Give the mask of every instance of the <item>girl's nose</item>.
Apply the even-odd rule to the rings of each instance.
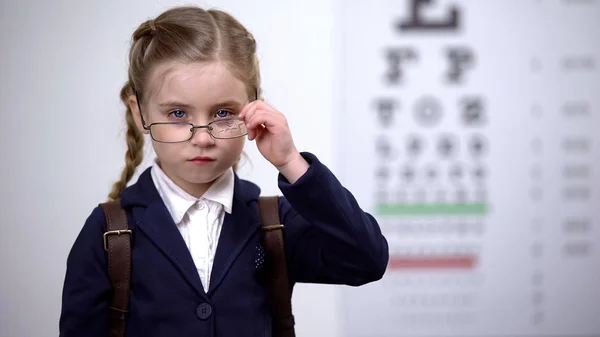
[[[215,142],[213,137],[210,134],[207,128],[194,128],[194,133],[190,141],[193,145],[201,147],[208,147],[214,145]]]

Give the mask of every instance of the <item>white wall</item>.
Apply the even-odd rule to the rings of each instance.
[[[138,23],[181,1],[122,1],[32,0],[28,1],[4,0],[0,12],[0,159],[1,213],[0,259],[2,270],[0,282],[0,336],[24,336],[29,337],[57,335],[61,292],[67,254],[85,219],[97,203],[104,201],[112,183],[117,179],[124,161],[124,128],[123,109],[118,98],[120,88],[126,78],[126,63],[129,38]],[[288,116],[298,149],[314,152],[334,170],[330,129],[333,106],[332,71],[333,44],[332,25],[332,1],[310,0],[285,3],[274,0],[234,1],[215,1],[208,5],[228,10],[250,29],[258,40],[265,98]],[[335,287],[299,285],[295,291],[294,304],[299,336],[337,336],[341,331],[335,302],[338,291]],[[262,159],[251,142],[247,149],[253,164],[243,168],[242,175],[261,185],[265,194],[277,193],[275,170]]]

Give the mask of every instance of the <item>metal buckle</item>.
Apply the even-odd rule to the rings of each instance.
[[[110,235],[116,235],[127,234],[131,236],[132,232],[131,230],[115,230],[113,231],[109,231],[104,233],[103,237],[104,243],[104,248],[108,253],[108,242],[107,237]]]
[[[270,231],[279,229],[283,229],[284,227],[284,225],[282,224],[275,224],[277,225],[273,225],[263,226],[262,229],[264,231]]]

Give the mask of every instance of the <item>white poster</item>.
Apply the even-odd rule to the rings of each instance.
[[[341,180],[379,221],[390,244],[390,263],[384,279],[366,287],[343,289],[344,337],[444,336],[600,336],[600,58],[600,1],[588,0],[408,0],[404,1],[354,0],[341,3],[338,85],[336,152],[341,160]]]

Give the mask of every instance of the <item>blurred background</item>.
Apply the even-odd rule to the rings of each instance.
[[[104,200],[124,165],[124,109],[117,95],[126,78],[128,49],[132,32],[140,23],[175,5],[192,4],[228,11],[244,24],[257,38],[265,98],[287,116],[298,149],[315,153],[355,195],[363,207],[377,217],[390,243],[390,264],[383,280],[360,288],[301,284],[296,286],[293,301],[298,336],[356,337],[437,336],[532,336],[600,337],[600,207],[599,202],[600,126],[600,0],[419,0],[191,1],[2,1],[0,11],[0,184],[1,188],[0,283],[0,336],[57,336],[66,257],[84,221],[96,205]],[[249,158],[241,168],[240,175],[261,185],[264,194],[277,194],[276,171],[262,158],[252,142],[245,147]],[[149,147],[140,173],[154,157]]]

